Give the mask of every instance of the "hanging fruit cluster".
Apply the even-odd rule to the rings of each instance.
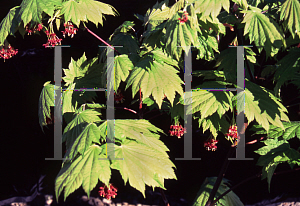
[[[238,142],[239,142],[240,138],[237,131],[237,126],[235,125],[233,125],[229,127],[228,131],[229,132],[225,134],[226,139],[231,141],[233,143],[232,147],[237,146]]]
[[[188,14],[185,10],[184,13],[181,18],[179,18],[177,19],[181,21],[178,22],[182,23],[185,23],[188,19]]]
[[[58,37],[54,32],[50,33],[49,32],[47,29],[46,34],[48,38],[48,42],[45,44],[42,45],[46,47],[45,48],[48,46],[52,46],[61,45],[61,40],[63,40],[58,38]]]
[[[101,188],[100,186],[99,195],[103,197],[104,197],[109,200],[110,200],[112,196],[114,199],[117,194],[116,191],[117,193],[117,188],[115,187],[111,184],[110,183],[108,188],[104,183]]]
[[[70,34],[72,39],[75,33],[76,35],[76,31],[79,29],[73,27],[75,26],[70,22],[66,22],[68,23],[64,23],[65,30],[63,31],[62,32],[65,39],[65,37],[66,33],[69,37],[70,36]]]
[[[205,150],[211,151],[209,150],[214,151],[217,149],[216,143],[217,145],[218,141],[219,140],[210,139],[204,142],[204,147],[207,149]]]
[[[172,125],[170,126],[170,130],[169,132],[171,136],[177,136],[179,139],[182,135],[183,136],[184,133],[186,133],[186,129],[181,126],[182,125],[177,124],[176,125]]]
[[[34,26],[34,28],[29,28],[29,24],[30,26],[29,22],[25,27],[25,29],[28,33],[28,35],[32,35],[30,34],[37,32],[35,31],[40,31],[44,28],[43,27],[42,23],[39,24]]]
[[[5,62],[5,59],[9,59],[18,53],[18,50],[13,48],[9,43],[8,46],[3,45],[3,46],[0,47],[0,57],[4,59]]]
[[[116,104],[123,103],[125,99],[124,98],[123,94],[122,94],[120,89],[118,89],[117,93],[114,93],[114,99],[116,103]]]

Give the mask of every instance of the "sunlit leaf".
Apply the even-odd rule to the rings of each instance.
[[[62,168],[57,176],[55,181],[56,201],[58,201],[58,198],[64,189],[64,202],[68,196],[81,186],[87,194],[89,199],[90,193],[95,187],[97,185],[98,179],[102,182],[108,185],[111,175],[110,164],[109,160],[99,160],[99,158],[106,158],[105,151],[97,145],[91,145],[88,149],[84,154],[80,156],[70,164],[70,163],[65,164],[63,168]]]

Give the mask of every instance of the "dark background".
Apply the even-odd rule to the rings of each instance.
[[[17,32],[16,39],[10,36],[8,40],[14,48],[18,49],[19,53],[14,57],[4,62],[0,58],[1,78],[1,115],[2,119],[0,145],[1,168],[0,179],[0,200],[6,199],[13,196],[27,196],[31,188],[39,178],[41,174],[46,174],[44,181],[44,193],[53,194],[54,188],[54,180],[61,166],[61,161],[45,161],[45,158],[53,158],[53,126],[44,129],[45,133],[43,133],[38,123],[38,102],[40,93],[46,81],[53,81],[54,55],[54,50],[41,46],[47,41],[46,34],[27,36],[23,39]],[[198,131],[198,122],[193,122],[193,158],[201,157],[202,161],[179,161],[174,159],[183,157],[183,140],[176,137],[163,136],[162,139],[170,150],[169,156],[176,166],[176,173],[178,180],[165,180],[165,186],[167,188],[166,195],[185,198],[192,203],[205,177],[217,176],[230,146],[226,140],[221,139],[218,145],[218,150],[214,152],[206,152],[202,142],[208,137]],[[287,193],[291,196],[300,194],[299,177],[299,172],[293,172],[286,175],[277,175],[272,178],[271,189],[271,194],[268,193],[266,180],[254,179],[237,188],[234,192],[239,196],[243,203],[254,203],[263,199]],[[135,21],[137,32],[141,27],[141,22],[132,15],[136,13],[144,15],[148,8],[153,6],[157,1],[129,1],[114,0],[102,2],[108,3],[115,7],[121,16],[116,17],[107,16],[103,27],[96,28],[92,23],[88,27],[103,39],[107,39],[114,30],[126,20]],[[72,47],[63,49],[63,68],[67,68],[71,55],[75,60],[85,52],[88,58],[96,56],[100,42],[86,31],[81,30],[72,38],[63,39],[62,45],[72,45]],[[231,161],[225,177],[231,181],[233,185],[261,171],[261,167],[254,166],[259,156],[252,152],[261,147],[261,143],[246,146],[246,157],[255,157],[254,161]],[[119,193],[129,193],[135,195],[141,194],[130,186],[123,187],[123,182],[118,172],[114,172],[111,180],[119,189]],[[284,105],[296,103],[298,101],[294,97],[299,92],[292,86],[282,88],[282,93],[284,94],[283,101]],[[150,121],[167,133],[172,122],[169,115],[163,115]],[[10,8],[21,4],[21,0],[1,1],[0,14],[1,20],[5,17]],[[289,108],[290,120],[299,120],[298,106]],[[138,118],[126,112],[116,113],[116,118]],[[208,67],[193,58],[193,69]],[[287,165],[279,165],[276,171],[291,169]],[[294,149],[300,146],[297,139],[291,141]],[[125,91],[126,104],[131,95],[129,91]],[[221,47],[227,46],[229,41],[223,40]],[[96,188],[92,194],[97,195]],[[136,104],[133,109],[138,109]],[[84,192],[80,189],[77,193]],[[258,138],[254,136],[248,139]],[[15,192],[14,187],[19,191]],[[58,34],[61,39],[63,36]],[[152,117],[149,115],[144,118]],[[267,62],[273,64],[276,62]]]

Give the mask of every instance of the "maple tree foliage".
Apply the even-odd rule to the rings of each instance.
[[[299,122],[289,120],[286,107],[282,103],[280,89],[283,85],[293,84],[300,88],[300,47],[300,4],[299,0],[269,1],[235,0],[179,0],[170,6],[168,0],[157,3],[144,14],[134,14],[143,23],[144,31],[140,37],[133,35],[135,22],[126,21],[115,30],[105,43],[110,46],[124,45],[115,52],[113,67],[106,57],[107,47],[97,57],[88,60],[85,53],[77,60],[71,59],[69,66],[64,69],[65,89],[60,100],[62,113],[67,123],[63,133],[62,141],[66,143],[67,150],[63,164],[55,183],[56,199],[64,192],[64,199],[81,186],[89,196],[100,180],[103,184],[100,194],[109,197],[114,197],[116,193],[110,183],[112,169],[119,170],[125,185],[127,182],[145,196],[145,185],[164,188],[164,179],[177,179],[174,170],[175,166],[169,158],[167,153],[168,149],[159,138],[166,133],[143,118],[122,120],[116,118],[114,128],[104,117],[106,106],[95,102],[96,92],[74,91],[75,88],[107,88],[107,77],[114,69],[114,80],[111,84],[115,93],[115,102],[123,104],[124,101],[120,84],[125,84],[125,90],[130,90],[133,100],[138,93],[140,100],[140,110],[143,105],[150,109],[166,110],[174,123],[170,128],[172,136],[181,137],[186,131],[179,123],[184,116],[191,114],[205,133],[208,129],[212,136],[203,144],[209,151],[216,151],[218,142],[217,137],[222,134],[237,147],[239,136],[234,133],[236,129],[228,117],[229,113],[244,111],[248,123],[255,122],[253,128],[257,134],[265,134],[269,137],[264,142],[265,146],[254,152],[261,155],[257,164],[263,167],[263,178],[267,178],[270,190],[271,178],[278,164],[287,162],[292,168],[296,165],[300,166],[300,151],[291,148],[288,140],[295,137],[300,138]],[[103,24],[104,15],[117,15],[118,13],[111,5],[93,0],[23,0],[20,6],[12,8],[0,24],[0,35],[1,57],[8,60],[17,54],[17,46],[11,47],[7,40],[8,36],[19,32],[24,38],[24,34],[33,35],[44,32],[48,39],[45,47],[59,45],[64,41],[57,36],[54,27],[58,30],[64,24],[63,36],[74,36],[84,28],[94,35],[86,26],[87,21],[97,25]],[[233,41],[227,44],[239,46],[248,41],[254,47],[245,47],[245,89],[237,95],[230,91],[210,91],[206,89],[237,88],[237,56],[235,47],[219,51],[220,42],[229,32],[227,28],[236,35]],[[199,69],[192,72],[192,76],[203,79],[197,82],[193,81],[193,91],[183,91],[185,83],[179,74],[184,70],[184,53],[189,51],[190,45],[192,50],[198,52],[197,58],[214,64],[208,71]],[[51,122],[51,107],[55,106],[55,90],[59,89],[48,81],[44,85],[39,98],[39,123],[42,128]],[[203,205],[206,201],[215,179],[207,179],[202,186],[193,205]],[[217,205],[243,205],[233,192],[220,199]],[[268,77],[275,85],[274,90],[267,89],[255,82],[254,74]],[[273,65],[262,66],[257,63],[258,56],[262,56],[262,63],[270,58],[278,61]],[[223,181],[219,189],[224,192],[228,187],[227,181]],[[112,152],[124,161],[108,158]],[[107,139],[111,134],[114,138],[114,144]],[[183,98],[187,92],[191,93],[190,98]],[[184,106],[192,104],[185,113]],[[66,114],[71,114],[73,119],[67,119]],[[284,51],[288,52],[284,57],[279,57]]]

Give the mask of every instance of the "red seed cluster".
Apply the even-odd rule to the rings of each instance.
[[[236,146],[238,142],[238,141],[240,138],[237,131],[237,126],[230,126],[229,130],[228,128],[228,133],[224,134],[227,136],[227,139],[230,139],[234,141],[234,146]]]
[[[180,23],[185,23],[188,19],[188,14],[185,10],[184,13],[181,18],[178,18],[179,21],[180,19]]]
[[[210,139],[211,140],[206,140],[208,141],[204,142],[204,147],[206,147],[206,150],[211,151],[209,150],[214,151],[217,149],[216,143],[217,145],[218,141],[219,140]]]
[[[46,34],[48,38],[48,42],[45,44],[42,45],[46,47],[45,48],[48,46],[52,46],[61,45],[61,40],[63,39],[59,39],[57,35],[54,33],[49,33],[48,29],[46,32]]]
[[[98,188],[100,189],[99,191],[99,195],[106,198],[106,199],[110,200],[112,196],[114,199],[117,194],[116,191],[117,193],[117,188],[115,187],[111,184],[110,183],[108,188],[104,183],[102,186],[103,187]]]
[[[65,39],[65,37],[66,33],[69,37],[70,36],[70,34],[72,39],[75,33],[76,35],[76,31],[79,29],[73,27],[75,26],[70,22],[66,22],[68,23],[64,23],[65,30],[63,31],[62,32]]]
[[[29,24],[27,24],[25,28],[28,33],[28,35],[32,35],[31,34],[36,32],[37,31],[41,31],[43,27],[42,23],[41,23],[37,25],[33,28],[29,28]]]
[[[10,46],[12,45],[8,45],[8,46],[6,49],[5,46],[2,46],[2,49],[0,51],[0,57],[4,59],[5,62],[5,59],[9,59],[18,53],[18,50],[13,48],[13,47]]]
[[[170,126],[170,130],[169,132],[171,136],[177,136],[179,139],[182,135],[183,136],[184,133],[186,133],[186,128],[184,128],[180,125],[172,125]]]
[[[124,98],[123,93],[122,95],[121,90],[118,90],[117,93],[114,93],[114,99],[117,104],[119,103],[123,103],[125,99]]]

